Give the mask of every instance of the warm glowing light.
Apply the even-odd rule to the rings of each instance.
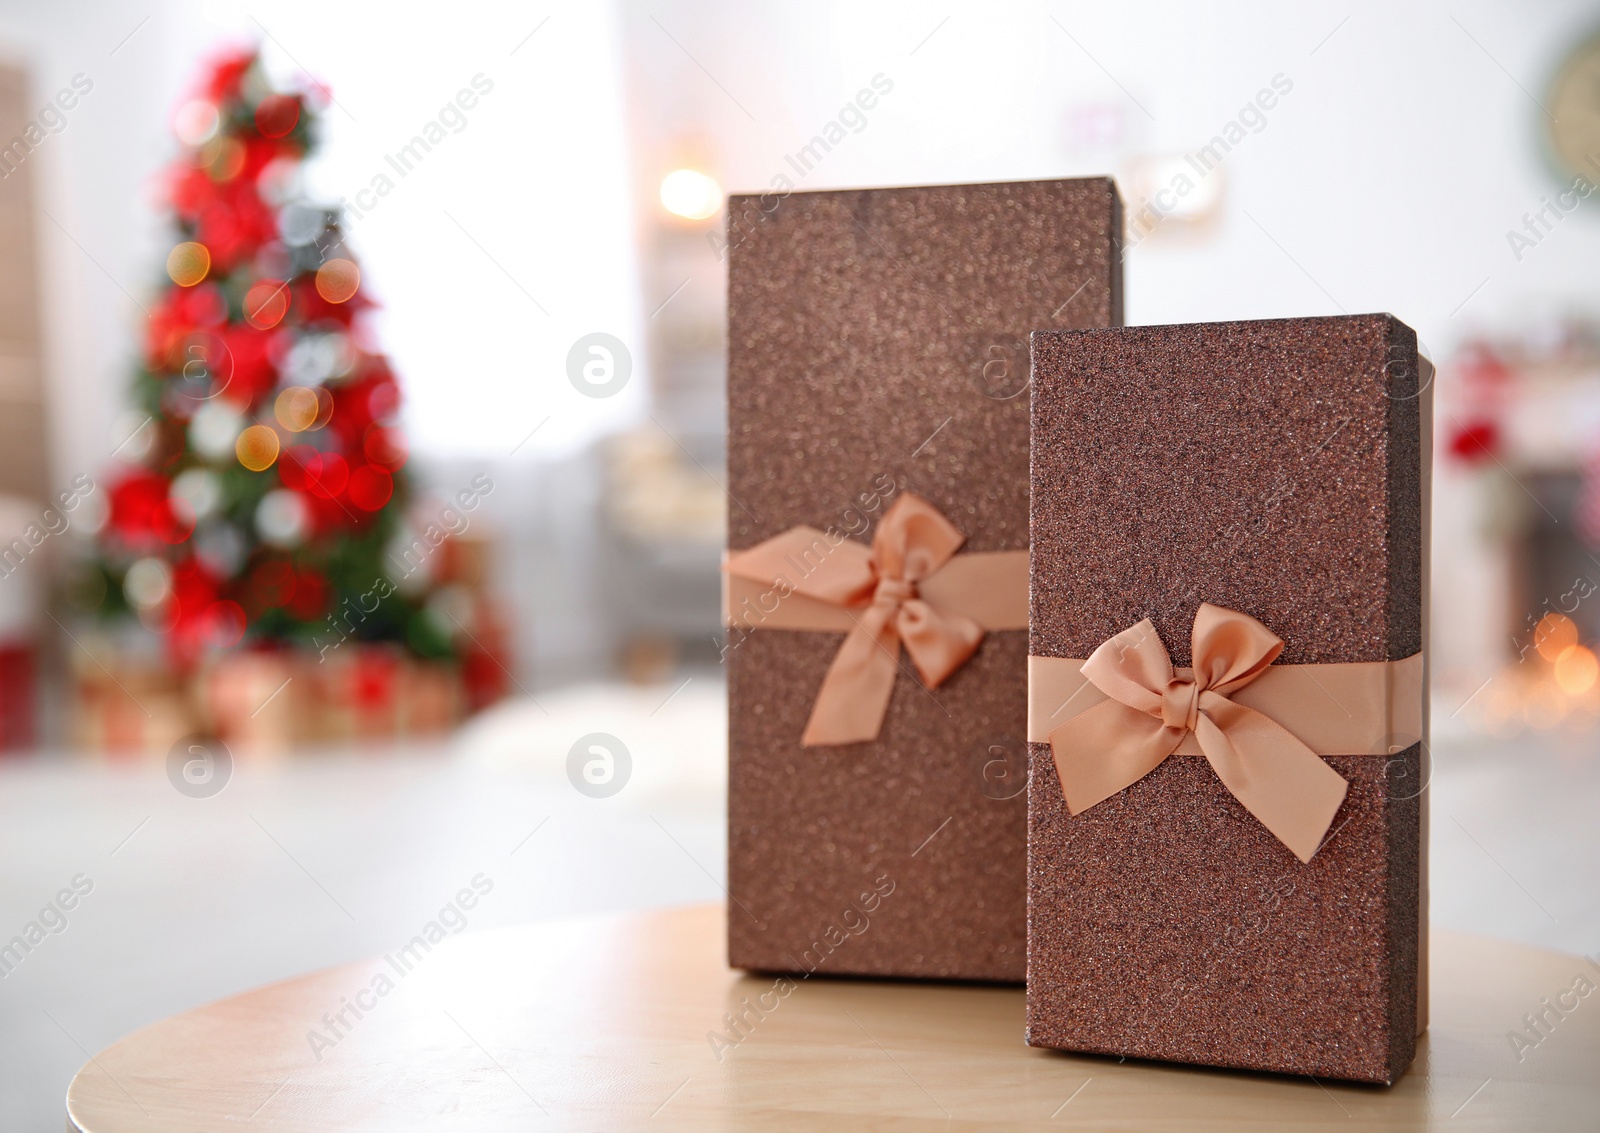
[[[666,175],[660,186],[660,199],[663,206],[670,213],[687,219],[702,220],[715,215],[722,206],[722,189],[715,179],[704,173],[691,169],[677,169]]]
[[[263,280],[251,286],[246,294],[244,302],[244,314],[251,326],[264,330],[272,328],[282,321],[289,309],[290,299],[287,283],[277,280]]]
[[[1563,651],[1557,658],[1554,665],[1554,674],[1557,682],[1566,694],[1576,696],[1588,692],[1600,677],[1600,661],[1592,650],[1581,645],[1572,645]]]
[[[316,389],[300,386],[284,389],[278,396],[275,403],[275,415],[280,424],[288,431],[298,433],[311,428],[316,424],[320,414],[320,402]]]
[[[321,428],[330,422],[334,409],[334,402],[331,394],[325,386],[319,385],[313,388],[318,401],[318,415],[311,428]]]
[[[348,259],[336,258],[325,262],[316,273],[315,286],[322,298],[331,303],[342,303],[354,296],[359,287],[360,279],[359,267]]]
[[[273,465],[279,455],[279,438],[271,427],[257,424],[245,429],[240,433],[235,446],[236,455],[241,465],[252,471],[263,471]]]
[[[204,280],[210,269],[211,261],[209,250],[202,243],[186,242],[178,245],[170,252],[167,261],[167,270],[170,278],[179,286],[192,287]]]
[[[1578,631],[1576,625],[1568,617],[1553,611],[1546,614],[1534,629],[1534,642],[1540,655],[1547,660],[1555,661],[1569,648],[1578,643]]]

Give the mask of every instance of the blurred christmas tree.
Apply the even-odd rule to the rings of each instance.
[[[146,423],[120,454],[126,462],[109,477],[109,509],[87,583],[105,616],[133,616],[165,637],[172,662],[185,667],[209,652],[247,644],[290,644],[323,650],[348,640],[404,642],[418,656],[443,659],[453,653],[448,627],[426,609],[426,571],[408,577],[386,555],[404,525],[406,448],[395,424],[401,395],[395,378],[362,324],[367,300],[357,264],[344,245],[338,212],[304,199],[301,165],[314,143],[319,92],[272,90],[254,50],[218,59],[175,120],[183,150],[169,171],[165,189],[179,234],[165,264],[170,283],[150,312],[132,398]]]

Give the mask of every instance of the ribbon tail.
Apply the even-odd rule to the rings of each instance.
[[[880,607],[869,607],[858,617],[856,627],[847,634],[822,681],[802,739],[802,746],[841,745],[871,741],[879,735],[899,669],[899,637]]]
[[[1068,810],[1073,816],[1124,790],[1154,770],[1181,743],[1183,731],[1165,727],[1159,719],[1114,700],[1107,700],[1071,718],[1049,734],[1052,753]]]
[[[1264,714],[1217,696],[1199,715],[1195,731],[1202,751],[1218,776],[1240,803],[1304,863],[1308,863],[1318,850],[1348,790],[1348,782],[1294,735]]]

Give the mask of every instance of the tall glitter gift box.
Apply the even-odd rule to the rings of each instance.
[[[1410,329],[1387,314],[1034,334],[1031,533],[1028,1043],[1035,1046],[1391,1084],[1410,1064],[1425,1018],[1425,599],[1431,370]]]
[[[1025,971],[1025,689],[1028,461],[1027,335],[1032,330],[1121,324],[1120,200],[1109,179],[735,196],[729,202],[729,549],[725,574],[729,708],[729,960],[737,968],[787,972],[1020,981]]]

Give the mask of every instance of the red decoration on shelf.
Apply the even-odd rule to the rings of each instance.
[[[1500,446],[1500,435],[1498,425],[1494,421],[1481,420],[1464,424],[1453,429],[1448,442],[1448,451],[1455,458],[1465,463],[1480,463],[1492,460]]]
[[[1498,458],[1503,438],[1500,426],[1506,412],[1511,372],[1497,351],[1485,341],[1466,343],[1453,369],[1466,410],[1461,419],[1447,418],[1446,451],[1455,459],[1466,464],[1488,463]]]

